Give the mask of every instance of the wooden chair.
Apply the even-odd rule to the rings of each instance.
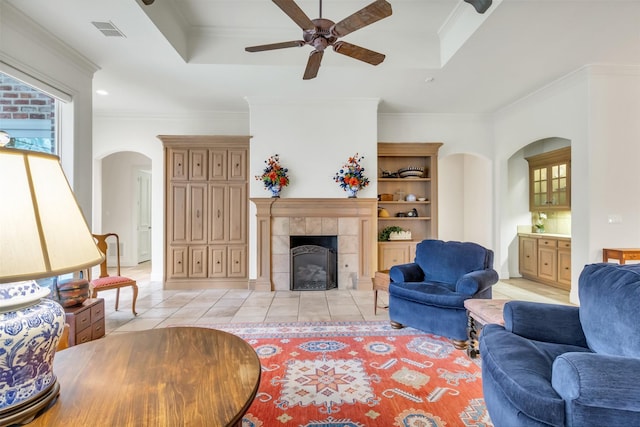
[[[99,278],[90,281],[90,285],[92,294],[92,298],[96,298],[98,293],[105,290],[116,289],[116,296],[115,309],[118,310],[119,304],[119,300],[120,288],[128,286],[132,287],[133,291],[132,310],[133,314],[137,316],[137,312],[135,310],[135,306],[138,293],[138,289],[136,281],[127,277],[121,276],[120,264],[119,237],[116,233],[108,233],[106,234],[92,234],[95,240],[98,248],[102,251],[105,256],[105,260],[100,265],[100,274]],[[111,277],[108,273],[107,239],[111,237],[115,237],[116,253],[116,275]]]

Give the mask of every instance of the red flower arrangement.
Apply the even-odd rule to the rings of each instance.
[[[359,156],[357,152],[354,156],[348,158],[348,160],[335,175],[334,180],[346,191],[357,191],[369,185],[369,179],[363,175],[365,170],[360,163],[364,158],[364,156]]]
[[[263,182],[265,188],[272,191],[275,188],[281,189],[289,184],[289,179],[287,175],[288,169],[281,166],[279,162],[279,155],[276,154],[265,160],[266,166],[263,171],[262,175],[255,176],[255,179]]]

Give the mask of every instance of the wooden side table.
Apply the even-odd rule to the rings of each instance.
[[[640,248],[603,248],[603,262],[608,263],[609,259],[613,259],[618,260],[620,264],[624,264],[628,260],[640,260]]]
[[[388,309],[388,306],[378,306],[378,291],[380,290],[388,292],[389,285],[390,281],[389,270],[376,271],[373,279],[374,301],[374,315],[377,314],[377,308]]]
[[[502,299],[468,299],[463,303],[468,312],[468,332],[469,344],[467,347],[467,353],[470,358],[475,358],[480,354],[477,340],[484,325],[492,323],[497,324],[504,325],[503,311],[505,303],[510,300]]]
[[[105,325],[104,298],[89,298],[80,305],[65,308],[66,322],[69,326],[69,332],[68,345],[71,346],[91,341],[105,336]]]

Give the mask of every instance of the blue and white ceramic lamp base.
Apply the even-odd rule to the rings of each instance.
[[[28,422],[57,397],[59,387],[53,371],[53,362],[57,345],[64,329],[65,315],[63,308],[55,301],[44,298],[49,294],[49,290],[41,287],[32,281],[0,284],[0,361],[0,425],[8,425]]]

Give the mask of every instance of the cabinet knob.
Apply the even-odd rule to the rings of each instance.
[[[221,264],[220,260],[219,260],[215,263],[219,265],[220,264]]]
[[[221,216],[221,212],[219,208],[217,211],[217,217],[220,218]]]
[[[235,264],[239,264],[239,261],[237,260],[236,259]]]

